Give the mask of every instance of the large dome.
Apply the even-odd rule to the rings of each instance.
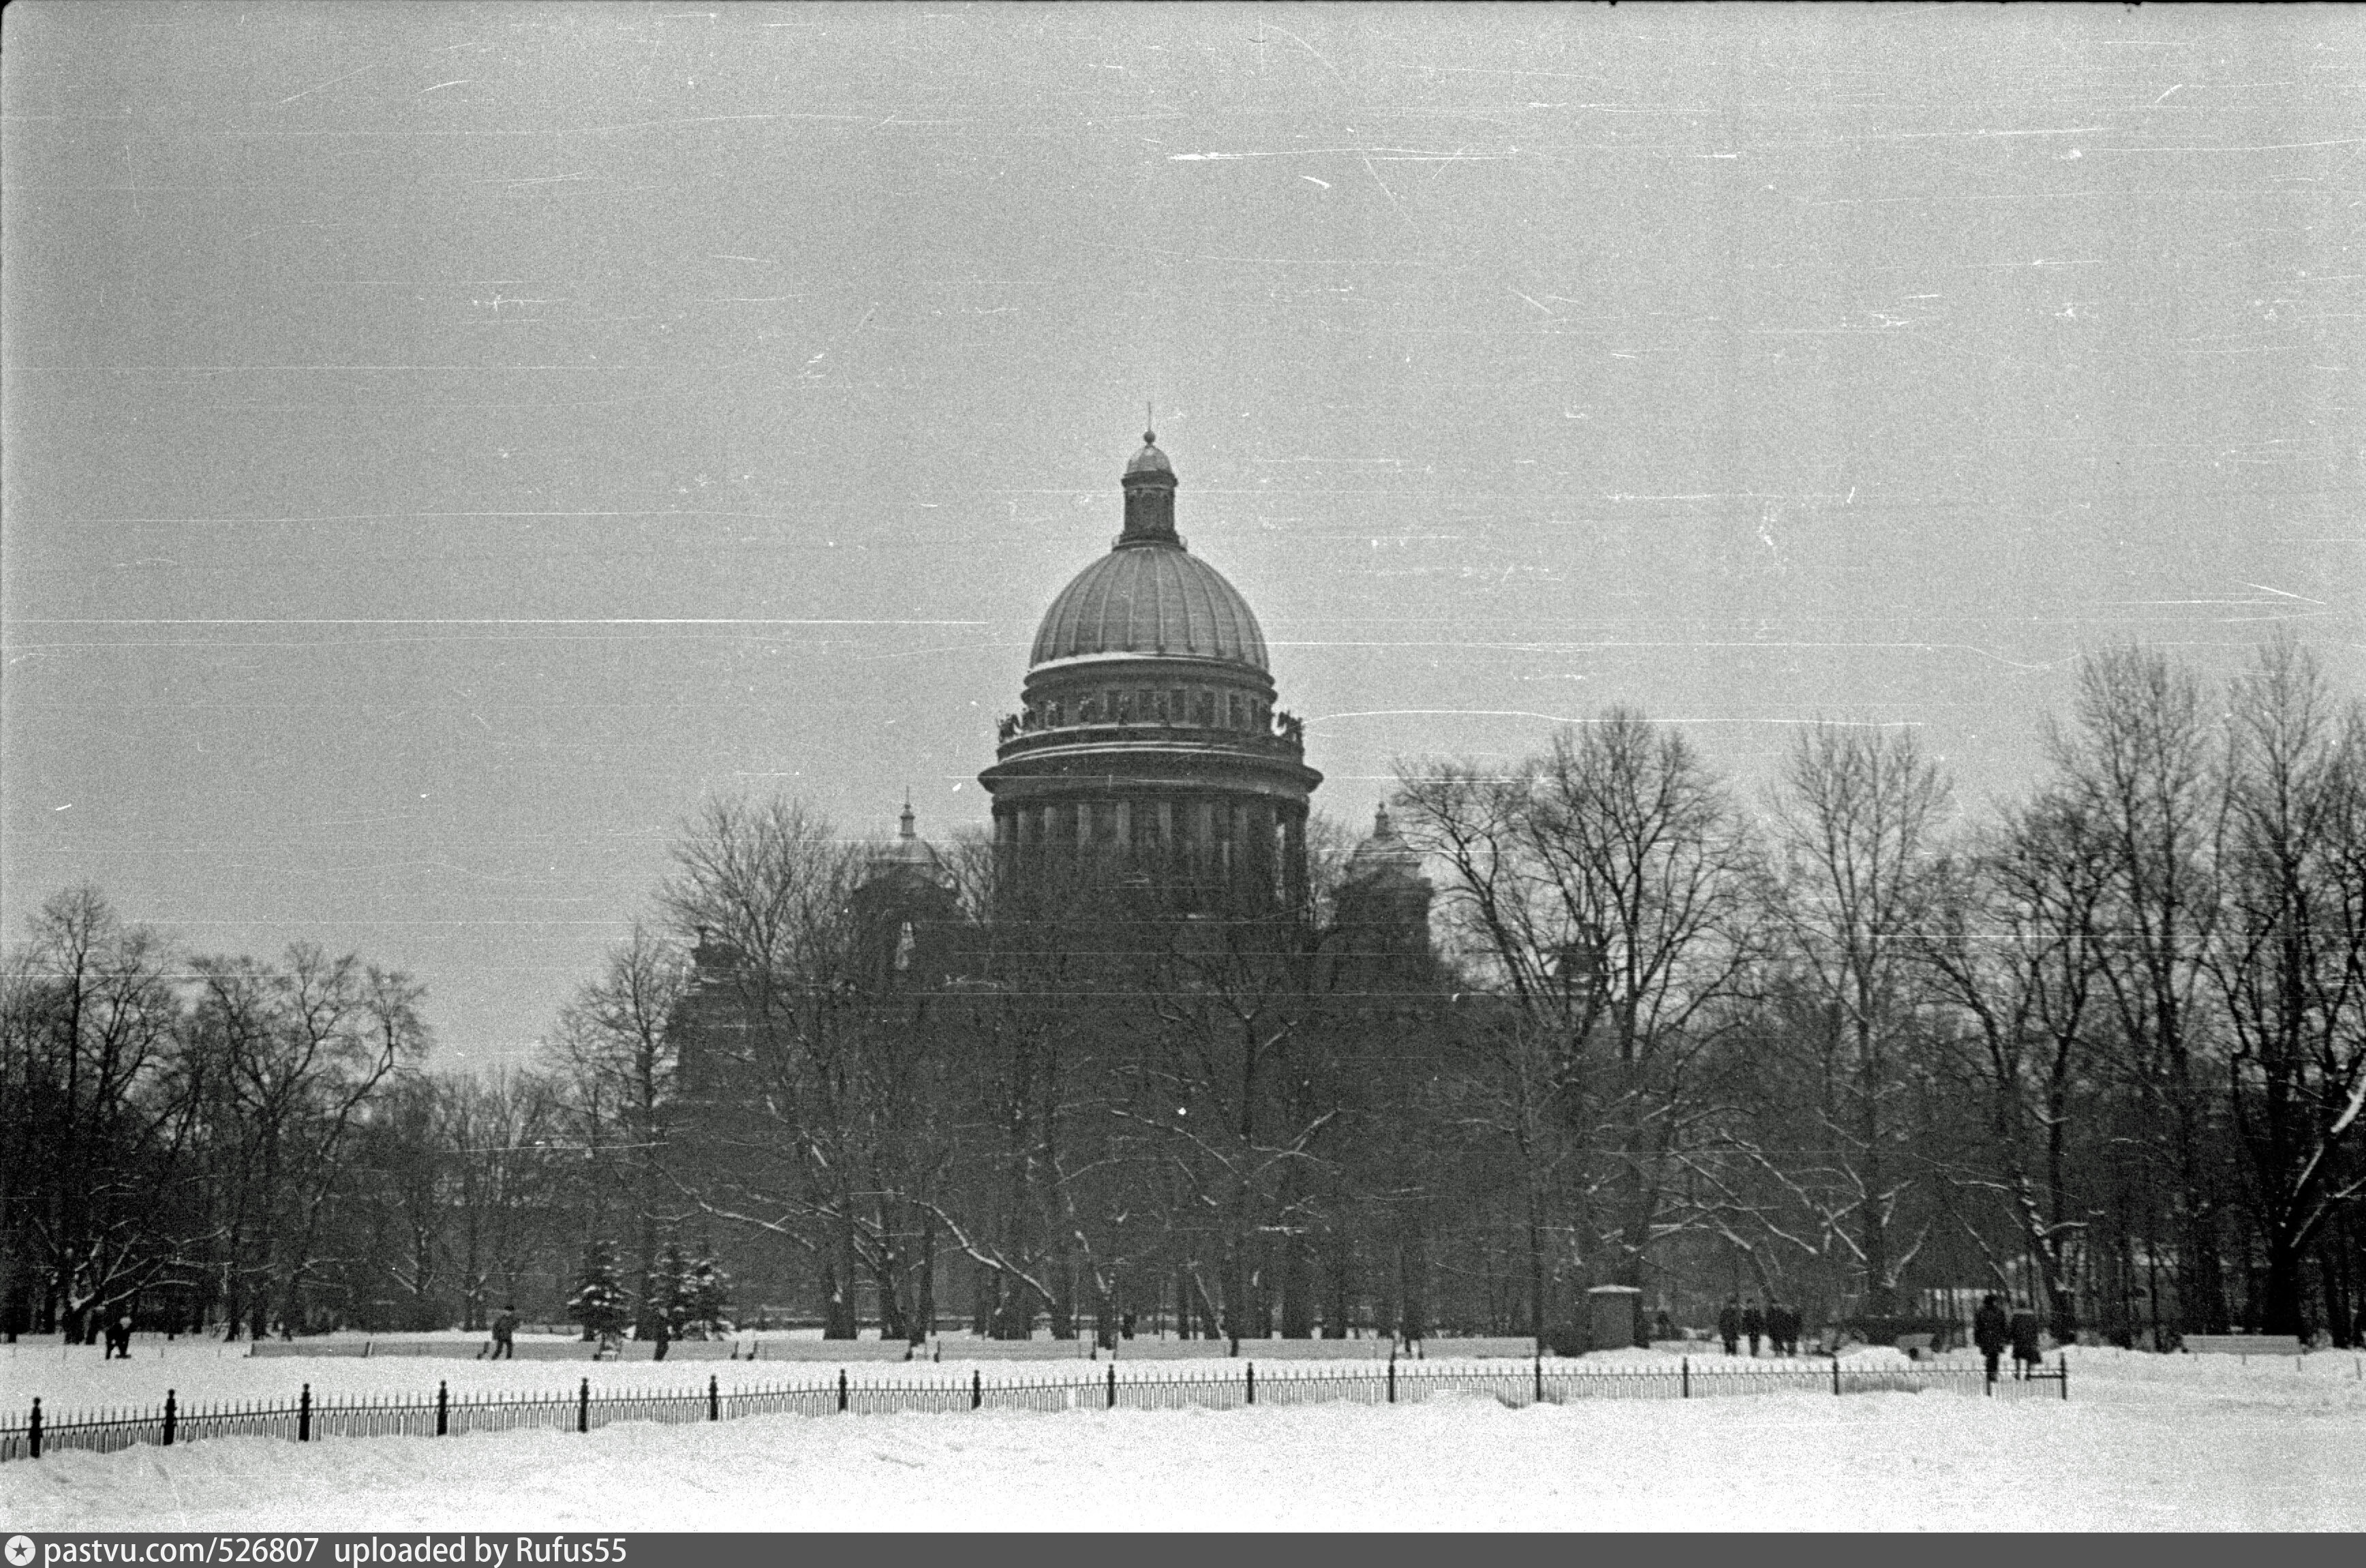
[[[1034,639],[1031,665],[1096,654],[1186,655],[1228,660],[1268,670],[1267,648],[1256,617],[1239,592],[1215,570],[1187,552],[1178,543],[1124,544],[1086,569],[1053,600]]]

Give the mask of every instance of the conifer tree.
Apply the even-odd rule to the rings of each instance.
[[[594,1240],[586,1247],[574,1291],[566,1307],[569,1317],[582,1325],[586,1342],[611,1333],[621,1333],[630,1315],[628,1303],[618,1276],[614,1244],[604,1240]]]
[[[729,1278],[711,1254],[704,1252],[688,1262],[680,1284],[677,1302],[676,1327],[696,1325],[710,1338],[720,1334],[728,1303]]]
[[[685,1324],[691,1320],[686,1299],[691,1264],[679,1242],[666,1243],[650,1275],[649,1298],[646,1304],[645,1320],[653,1325],[662,1322],[670,1337],[681,1338]]]

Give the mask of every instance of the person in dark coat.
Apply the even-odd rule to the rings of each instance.
[[[1737,1354],[1738,1340],[1741,1330],[1741,1319],[1738,1299],[1730,1296],[1718,1315],[1718,1325],[1725,1354],[1729,1357]]]
[[[2010,1335],[2018,1378],[2026,1379],[2041,1361],[2039,1318],[2026,1299],[2017,1303],[2010,1321]]]
[[[666,1359],[671,1339],[671,1325],[666,1317],[661,1314],[655,1319],[653,1360],[661,1361]]]
[[[492,1338],[491,1359],[514,1359],[514,1334],[519,1320],[513,1305],[506,1304],[493,1323],[491,1328]]]
[[[1765,1330],[1765,1320],[1754,1296],[1743,1309],[1741,1321],[1741,1331],[1748,1341],[1750,1358],[1754,1359],[1758,1356],[1761,1339]]]
[[[1765,1316],[1770,1352],[1776,1357],[1787,1357],[1794,1349],[1794,1316],[1787,1305],[1777,1299],[1769,1301]]]
[[[1973,1337],[1984,1359],[1987,1381],[1992,1383],[1998,1379],[2000,1356],[2011,1339],[2011,1325],[1998,1295],[1992,1292],[1984,1296],[1974,1318]]]

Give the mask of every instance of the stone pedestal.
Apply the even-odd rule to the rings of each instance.
[[[1606,1284],[1587,1290],[1587,1309],[1588,1349],[1597,1350],[1631,1348],[1639,1342],[1641,1292],[1638,1288]]]

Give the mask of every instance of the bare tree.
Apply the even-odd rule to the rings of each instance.
[[[1868,1316],[1893,1316],[1899,1277],[1928,1231],[1901,1245],[1893,1232],[1901,1201],[1921,1174],[1903,1153],[1894,1106],[1905,1089],[1901,1047],[1918,997],[1915,945],[1927,922],[1937,888],[1932,859],[1950,794],[1946,781],[1923,755],[1910,732],[1824,722],[1802,730],[1772,807],[1783,864],[1773,899],[1797,974],[1826,1010],[1831,1042],[1826,1064],[1834,1095],[1824,1118],[1845,1190],[1840,1208],[1850,1219],[1840,1230],[1859,1255]]]
[[[678,1184],[669,1168],[678,1061],[674,1018],[688,985],[687,961],[679,947],[635,921],[628,938],[610,950],[603,973],[562,1010],[551,1043],[558,1067],[575,1087],[571,1103],[584,1121],[580,1133],[601,1177],[622,1198],[634,1229],[637,1257],[637,1327],[641,1336],[652,1335],[659,1307],[657,1286],[662,1238],[680,1216]]]
[[[96,889],[82,886],[51,897],[34,919],[31,942],[10,957],[0,1003],[0,1088],[7,1101],[0,1124],[0,1242],[11,1258],[5,1270],[13,1275],[20,1258],[32,1264],[38,1280],[10,1280],[12,1290],[39,1289],[40,1320],[56,1323],[70,1340],[87,1341],[101,1313],[130,1296],[178,1258],[183,1239],[168,1233],[176,1205],[166,1201],[161,1144],[177,1125],[162,1075],[180,1008],[170,985],[171,954],[155,932],[124,923]]]
[[[201,988],[181,1046],[184,1075],[204,1104],[211,1134],[220,1242],[222,1297],[233,1336],[243,1319],[257,1337],[266,1330],[276,1295],[278,1318],[291,1331],[304,1320],[303,1293],[318,1269],[327,1209],[341,1182],[344,1147],[365,1106],[389,1073],[425,1055],[429,1038],[416,1009],[422,990],[406,976],[297,942],[277,967],[242,958],[197,960],[194,965]]]
[[[797,802],[781,797],[760,802],[718,797],[708,801],[674,847],[675,871],[660,896],[674,926],[732,953],[732,999],[740,1025],[715,1073],[746,1090],[735,1102],[704,1107],[709,1156],[691,1186],[703,1211],[782,1237],[810,1255],[819,1267],[828,1336],[851,1338],[857,1330],[854,1292],[862,1266],[867,1203],[858,1147],[864,1122],[858,956],[849,911],[864,866],[862,852]]]
[[[2105,937],[2100,920],[2109,885],[2109,853],[2078,797],[2051,795],[2012,811],[1972,852],[1948,868],[1932,931],[1922,950],[1945,995],[1971,1021],[1957,1063],[1989,1110],[1981,1168],[1960,1178],[1999,1193],[2010,1208],[2025,1252],[2037,1262],[2056,1339],[2067,1342],[2079,1327],[2071,1262],[2074,1244],[2089,1223],[2073,1192],[2073,1117],[2098,1050],[2091,1037],[2102,1000]]]
[[[2366,709],[2337,706],[2311,654],[2288,637],[2269,643],[2229,693],[2225,797],[2216,854],[2223,915],[2206,963],[2232,1037],[2227,1060],[2229,1104],[2246,1178],[2245,1187],[2265,1261],[2264,1327],[2272,1333],[2304,1333],[2302,1269],[2311,1246],[2340,1207],[2366,1193],[2366,1178],[2347,1156],[2359,1145],[2361,1102],[2366,1102]]]
[[[1232,1338],[1267,1336],[1277,1303],[1293,1337],[1310,1333],[1314,1309],[1307,1258],[1318,1192],[1330,1171],[1325,1145],[1341,1114],[1338,1065],[1318,1023],[1312,932],[1297,913],[1245,897],[1164,926],[1144,997],[1151,1031],[1132,1104],[1121,1113],[1147,1132],[1173,1181],[1170,1226],[1187,1255],[1177,1259],[1200,1294],[1210,1290],[1199,1263],[1212,1264],[1223,1332]],[[1212,1258],[1189,1243],[1200,1237],[1211,1244]]]
[[[538,1073],[498,1067],[481,1075],[457,1075],[439,1080],[440,1132],[451,1159],[450,1192],[456,1211],[450,1242],[466,1329],[485,1328],[492,1308],[513,1301],[529,1267],[553,1245],[553,1207],[558,1196],[555,1172],[565,1157],[552,1145],[564,1138],[558,1086]]]
[[[2187,1331],[2221,1330],[2228,1318],[2218,1233],[2223,1207],[2217,1139],[2213,1128],[2210,1021],[2204,987],[2207,953],[2217,934],[2221,908],[2211,856],[2220,804],[2213,739],[2192,671],[2156,651],[2124,648],[2097,654],[2083,664],[2071,724],[2050,734],[2049,748],[2062,788],[2090,823],[2108,852],[2111,878],[2101,923],[2110,936],[2103,976],[2119,1028],[2119,1070],[2147,1103],[2161,1134],[2152,1143],[2161,1178],[2178,1200],[2179,1315]]]
[[[1728,792],[1684,736],[1617,707],[1587,726],[1557,736],[1548,754],[1499,775],[1465,763],[1399,772],[1409,836],[1444,867],[1443,911],[1476,976],[1493,982],[1519,1016],[1493,1036],[1508,1046],[1505,1109],[1534,1191],[1560,1156],[1530,1137],[1548,1107],[1589,1168],[1589,1207],[1599,1206],[1609,1280],[1640,1285],[1655,1243],[1689,1221],[1671,1211],[1679,1152],[1698,1128],[1697,1057],[1716,1036],[1759,948],[1750,897],[1756,859]],[[1528,1225],[1531,1282],[1544,1278],[1543,1225]]]

